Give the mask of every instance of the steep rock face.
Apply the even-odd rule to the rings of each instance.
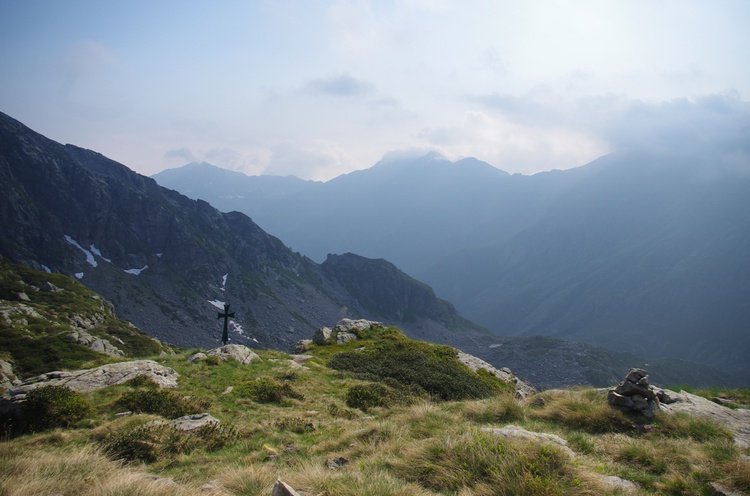
[[[387,305],[365,306],[352,291],[352,277],[375,277],[375,272],[358,270],[357,263],[327,271],[311,260],[291,251],[278,239],[266,233],[247,216],[237,212],[221,213],[202,200],[191,200],[95,152],[53,142],[0,113],[0,255],[28,266],[73,276],[111,301],[119,315],[161,340],[183,346],[215,347],[222,334],[216,311],[229,302],[236,316],[230,323],[230,341],[249,345],[285,349],[323,324],[344,317],[376,318],[409,330],[437,330],[440,338],[458,340],[464,326],[471,333],[482,329],[444,311],[438,318],[421,311],[428,304],[420,299],[417,312],[409,304],[394,311]],[[359,281],[375,290],[376,282]],[[461,322],[448,330],[444,322]],[[408,316],[418,313],[420,319],[407,321]],[[436,309],[444,304],[432,302]]]

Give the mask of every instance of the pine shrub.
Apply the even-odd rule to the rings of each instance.
[[[34,430],[41,430],[58,427],[70,427],[91,415],[93,411],[91,404],[81,394],[63,386],[42,386],[28,392],[23,404],[21,418]]]

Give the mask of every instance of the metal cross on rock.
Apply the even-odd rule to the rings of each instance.
[[[223,345],[226,345],[228,341],[228,318],[236,316],[234,312],[230,313],[228,310],[230,305],[225,303],[224,306],[224,312],[219,312],[217,318],[224,318],[222,341]]]

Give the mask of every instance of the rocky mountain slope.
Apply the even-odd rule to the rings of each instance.
[[[236,315],[230,324],[230,340],[255,346],[287,349],[323,325],[347,316],[369,318],[404,327],[414,337],[450,343],[467,343],[488,332],[458,315],[451,305],[435,298],[433,291],[402,273],[386,262],[350,255],[342,258],[346,263],[330,262],[322,266],[290,250],[278,239],[266,233],[247,216],[237,212],[221,213],[203,201],[191,200],[95,152],[51,141],[4,114],[0,116],[0,254],[19,264],[74,277],[112,302],[117,314],[158,339],[184,347],[215,345],[221,337],[221,323],[216,317],[225,302]],[[398,288],[399,299],[381,299],[393,288]],[[368,282],[356,286],[356,274],[367,274]]]
[[[210,202],[221,210],[243,210],[304,254],[319,260],[328,252],[353,251],[368,257],[384,257],[432,287],[468,317],[500,335],[547,335],[631,352],[649,359],[666,356],[697,361],[735,374],[750,385],[750,334],[746,333],[750,315],[750,203],[750,166],[746,157],[687,156],[676,153],[631,152],[606,156],[578,169],[537,174],[533,176],[509,175],[473,158],[452,162],[434,154],[416,158],[388,158],[370,168],[320,183],[290,178],[246,177],[199,163],[155,175],[158,182]]]

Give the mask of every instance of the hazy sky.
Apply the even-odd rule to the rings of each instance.
[[[506,171],[526,173],[581,165],[607,152],[638,145],[700,151],[706,147],[745,159],[750,153],[750,0],[596,0],[230,1],[0,0],[0,110],[52,139],[93,149],[147,175],[196,160],[252,174],[293,174],[303,178],[325,180],[345,172],[370,166],[393,150],[438,150],[451,159],[472,155]]]

